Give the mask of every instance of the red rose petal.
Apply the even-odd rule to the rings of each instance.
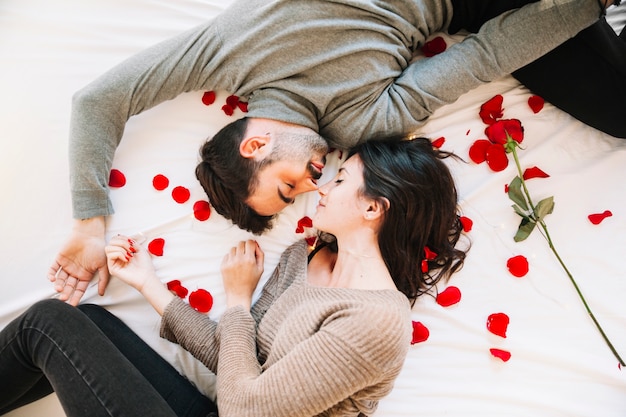
[[[116,169],[111,169],[109,179],[108,185],[111,187],[118,188],[123,187],[126,183],[126,179],[124,174],[120,171]]]
[[[462,225],[464,233],[465,231],[466,233],[471,231],[473,226],[473,221],[469,218],[465,216],[460,216],[459,219]]]
[[[516,277],[523,277],[528,273],[529,269],[529,265],[527,259],[522,255],[518,255],[510,258],[507,262],[507,267],[510,273]]]
[[[315,244],[317,240],[317,236],[309,236],[311,237],[306,237],[305,240],[308,246],[315,246]]]
[[[297,224],[297,226],[295,232],[299,234],[300,233],[304,233],[304,228],[311,228],[313,225],[312,219],[307,216],[305,216],[299,220]]]
[[[427,246],[424,247],[425,258],[428,260],[433,260],[437,257],[437,253],[436,253],[433,251]]]
[[[523,175],[523,179],[526,180],[534,178],[546,178],[550,177],[550,175],[546,173],[539,168],[535,166],[535,167],[528,168],[524,171]]]
[[[232,108],[234,108],[233,109],[237,107],[239,102],[239,97],[235,95],[231,95],[226,98],[226,104]]]
[[[509,190],[509,185],[508,183],[504,185],[504,190],[505,194],[508,194]]]
[[[216,98],[216,93],[213,91],[207,91],[203,94],[202,99],[203,104],[208,106],[214,103]]]
[[[226,104],[221,107],[222,111],[228,116],[232,116],[234,113],[234,108]]]
[[[461,298],[461,293],[458,287],[453,286],[449,286],[442,292],[438,294],[436,298],[436,302],[440,305],[444,307],[448,307],[455,304],[459,302]]]
[[[592,224],[597,225],[601,223],[602,221],[608,217],[610,217],[614,214],[609,210],[605,210],[605,211],[601,213],[591,214],[588,217]]]
[[[426,57],[431,57],[440,53],[446,50],[447,46],[446,42],[441,36],[437,36],[423,45],[421,49],[423,53]]]
[[[241,101],[237,103],[237,107],[244,113],[247,113],[248,111],[248,103],[246,102],[241,102]]]
[[[432,146],[439,149],[440,148],[442,147],[445,142],[445,137],[440,137],[432,141]]]
[[[207,291],[203,289],[199,289],[192,292],[189,296],[189,305],[199,312],[203,313],[207,313],[212,308],[213,302],[213,298],[211,294]]]
[[[165,190],[169,185],[169,179],[165,176],[161,174],[157,174],[157,175],[153,177],[153,179],[152,183],[154,188],[159,191]]]
[[[508,164],[508,158],[504,149],[503,145],[499,144],[491,144],[487,147],[486,154],[486,158],[487,164],[492,171],[497,172],[502,171],[507,168]]]
[[[186,188],[182,186],[176,186],[172,191],[172,197],[177,203],[182,204],[188,201],[190,197],[190,191]]]
[[[503,117],[503,110],[502,106],[503,102],[503,95],[496,95],[481,106],[479,113],[479,115],[484,123],[490,125],[494,123],[499,119]]]
[[[148,251],[152,254],[156,256],[162,256],[164,252],[163,252],[165,241],[164,239],[160,238],[154,238],[148,245]]]
[[[505,144],[507,141],[507,133],[514,140],[519,143],[523,142],[524,130],[520,120],[516,119],[506,119],[504,120],[499,120],[488,126],[485,130],[487,137],[492,143]]]
[[[488,316],[486,325],[488,330],[492,333],[496,335],[501,337],[506,338],[506,333],[509,323],[509,317],[504,313],[494,313]]]
[[[426,341],[429,337],[429,329],[420,322],[412,321],[412,325],[413,329],[411,345],[419,343]]]
[[[186,288],[180,284],[182,283],[178,280],[172,280],[166,284],[168,289],[169,290],[175,293],[179,297],[184,299],[187,296],[188,292],[187,288]]]
[[[530,96],[528,100],[528,104],[531,109],[535,114],[542,110],[544,106],[544,100],[542,97],[535,95],[531,96]]]
[[[426,259],[423,259],[421,262],[421,269],[422,273],[427,273],[429,269],[428,262]]]
[[[207,201],[200,200],[195,202],[193,206],[194,217],[200,221],[205,221],[209,219],[211,214],[211,210],[210,205]]]
[[[507,351],[501,349],[491,348],[490,353],[495,357],[503,361],[503,362],[507,362],[511,357],[511,353]]]
[[[491,144],[490,140],[483,139],[479,139],[472,144],[469,150],[469,157],[474,163],[479,164],[486,161],[486,155],[487,149]]]

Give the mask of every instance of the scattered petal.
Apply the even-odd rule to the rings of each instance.
[[[203,94],[202,99],[202,101],[204,105],[208,106],[214,103],[216,98],[216,93],[213,91],[207,91]]]
[[[479,114],[482,120],[485,124],[490,125],[494,123],[499,119],[503,117],[503,110],[502,106],[503,102],[503,96],[498,94],[483,104],[480,109]]]
[[[523,175],[523,179],[526,180],[534,178],[546,178],[550,177],[550,175],[546,173],[539,168],[535,166],[535,167],[528,168],[524,171]]]
[[[209,312],[213,305],[213,298],[210,292],[206,290],[202,289],[197,290],[192,292],[189,296],[189,302],[190,306],[196,310],[201,313],[205,313]]]
[[[486,158],[487,164],[492,171],[497,172],[502,171],[507,168],[509,162],[504,147],[500,144],[490,144],[486,150]]]
[[[533,95],[531,96],[530,96],[528,100],[528,104],[531,109],[535,114],[542,110],[544,106],[544,100],[541,96]]]
[[[424,247],[425,258],[428,260],[432,260],[436,259],[437,255],[437,253],[436,253],[427,246]]]
[[[462,225],[463,229],[463,231],[467,233],[471,231],[473,226],[473,221],[469,218],[465,216],[460,216],[459,219]]]
[[[187,202],[190,197],[190,191],[186,188],[182,186],[176,186],[172,191],[172,197],[177,203],[182,204],[186,202]]]
[[[211,214],[211,210],[210,205],[207,201],[199,200],[194,203],[193,208],[194,216],[197,220],[201,221],[205,221],[209,219]]]
[[[588,217],[592,224],[596,225],[600,224],[603,220],[613,215],[611,211],[610,210],[606,210],[602,213],[590,214]]]
[[[493,143],[506,144],[507,140],[507,134],[518,143],[523,142],[524,130],[520,120],[516,119],[505,119],[503,120],[499,120],[486,127],[485,132],[489,140]]]
[[[479,139],[472,144],[469,150],[469,157],[474,163],[479,164],[486,161],[486,155],[487,149],[491,144],[490,140],[483,139]]]
[[[161,174],[157,174],[153,179],[152,183],[154,188],[159,191],[165,190],[169,185],[169,179],[165,176]]]
[[[234,108],[226,104],[221,107],[222,111],[228,116],[232,116],[234,113]]]
[[[447,49],[447,45],[442,36],[438,36],[428,41],[422,46],[421,50],[426,57],[431,57],[441,53]]]
[[[154,238],[148,245],[148,251],[155,256],[163,256],[164,250],[165,240],[161,238]]]
[[[529,269],[529,265],[526,257],[522,255],[518,255],[510,258],[507,262],[507,267],[509,271],[513,276],[518,277],[523,277],[528,273]]]
[[[494,348],[490,348],[490,353],[495,357],[503,361],[503,362],[507,362],[511,357],[511,353],[507,351],[500,349]]]
[[[248,111],[248,103],[246,102],[240,102],[242,101],[238,102],[237,106],[243,113],[247,113]]]
[[[305,240],[308,246],[313,247],[314,247],[317,241],[317,236],[308,236],[310,237],[306,237]]]
[[[445,142],[445,137],[440,137],[432,141],[432,146],[439,149],[440,148],[442,147]]]
[[[509,185],[508,183],[504,185],[504,190],[505,194],[508,194],[509,190]]]
[[[126,183],[126,178],[124,174],[120,171],[116,169],[111,169],[109,179],[108,185],[111,187],[118,188],[123,187]]]
[[[461,293],[458,287],[454,286],[449,286],[442,292],[438,294],[436,298],[436,302],[440,305],[444,307],[448,307],[452,305],[457,304],[461,299]]]
[[[413,330],[412,337],[411,345],[419,343],[426,341],[429,337],[430,332],[427,327],[420,322],[412,321]]]
[[[226,104],[232,108],[234,108],[233,109],[237,107],[239,102],[239,97],[235,95],[231,95],[226,98]]]
[[[173,292],[179,297],[184,299],[187,295],[188,293],[188,289],[181,285],[181,284],[180,280],[172,280],[166,284],[168,289],[169,290]]]
[[[503,338],[506,338],[506,333],[509,323],[509,317],[504,313],[494,313],[488,316],[486,325],[488,330],[492,333]]]
[[[299,234],[304,233],[304,229],[307,228],[311,228],[313,225],[312,219],[307,216],[305,216],[299,220],[297,224],[297,226],[295,232]]]

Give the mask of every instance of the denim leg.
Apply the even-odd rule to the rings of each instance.
[[[596,23],[552,51],[528,65],[514,72],[513,76],[536,94],[541,96],[547,101],[585,123],[617,138],[626,138],[626,123],[623,116],[626,109],[626,42],[617,35],[603,17]]]
[[[77,307],[89,317],[118,349],[142,374],[167,402],[179,417],[188,417],[205,416],[212,412],[218,411],[216,405],[208,398],[198,391],[195,386],[164,359],[117,317],[101,306],[90,304],[85,304]]]
[[[37,303],[3,329],[0,333],[0,410],[7,411],[20,402],[32,389],[40,386],[42,379],[46,379],[57,394],[66,414],[70,417],[131,416],[147,415],[152,416],[175,417],[174,413],[163,399],[141,374],[85,315],[76,308],[57,300],[46,300]]]
[[[452,0],[453,12],[453,16],[448,31],[451,35],[463,29],[475,34],[485,22],[509,10],[520,8],[526,4],[534,2],[539,0]]]

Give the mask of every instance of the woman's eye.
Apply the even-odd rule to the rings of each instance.
[[[338,184],[344,181],[342,180],[344,179],[338,179],[334,181],[336,182],[334,183]]]
[[[295,187],[294,185],[289,183],[285,183],[290,189],[294,189]]]

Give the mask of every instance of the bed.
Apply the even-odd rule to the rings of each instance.
[[[404,368],[391,393],[381,402],[375,416],[626,416],[626,373],[616,355],[626,358],[626,277],[622,263],[626,250],[626,200],[623,181],[626,176],[626,142],[596,131],[536,97],[510,76],[476,89],[438,111],[418,133],[437,141],[436,145],[459,154],[465,161],[449,162],[459,187],[461,211],[472,247],[464,268],[438,289],[440,296],[422,296],[413,309],[414,338]],[[71,93],[126,57],[215,15],[228,6],[229,0],[100,0],[88,1],[3,0],[0,4],[0,130],[2,139],[0,189],[0,274],[3,290],[0,295],[0,328],[38,299],[55,296],[45,272],[71,227],[67,148]],[[111,185],[116,214],[107,220],[107,234],[130,234],[150,248],[162,282],[178,281],[191,292],[203,288],[211,293],[214,303],[208,314],[218,319],[224,308],[219,263],[228,247],[250,236],[206,207],[206,198],[193,174],[199,144],[234,117],[244,116],[237,106],[231,116],[223,107],[231,93],[219,90],[212,105],[202,91],[182,95],[130,120],[115,158]],[[520,120],[524,128],[523,149],[518,150],[521,168],[540,174],[525,181],[535,201],[554,196],[554,211],[544,218],[553,243],[606,336],[600,333],[546,239],[536,230],[524,241],[513,240],[520,221],[505,188],[518,173],[511,157],[507,169],[497,172],[469,157],[474,142],[485,137],[485,124],[479,115],[482,104],[501,96],[504,118]],[[159,318],[135,291],[113,279],[104,297],[98,296],[93,285],[83,300],[107,306],[205,392],[214,393],[214,378],[196,361],[178,347],[158,337]],[[307,220],[316,205],[316,194],[301,197],[280,216],[274,230],[258,239],[266,254],[265,281],[286,245],[315,235]],[[9,416],[63,416],[55,394],[13,412]],[[610,9],[609,20],[617,29],[626,23],[625,7]],[[329,179],[345,154],[337,150],[331,154],[324,178]],[[448,45],[461,37],[441,35]]]

